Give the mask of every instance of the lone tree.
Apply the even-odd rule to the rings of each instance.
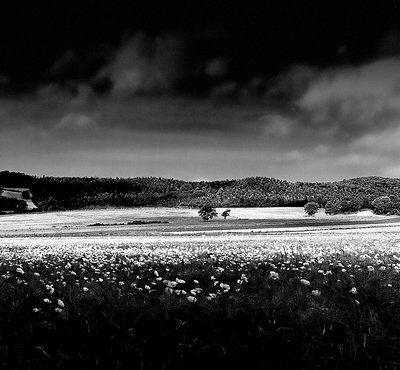
[[[225,218],[231,215],[229,214],[231,210],[229,209],[225,210],[224,213],[223,211],[221,215],[224,219],[225,220],[227,219]]]
[[[304,207],[305,213],[306,213],[310,216],[314,216],[318,211],[319,207],[318,203],[314,202],[308,202]]]
[[[205,205],[201,206],[198,212],[199,216],[204,220],[202,221],[208,221],[213,218],[216,217],[218,217],[218,213],[217,213],[215,208],[209,205]]]

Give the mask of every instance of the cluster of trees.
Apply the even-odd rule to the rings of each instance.
[[[329,215],[341,214],[346,213],[354,213],[362,210],[369,207],[364,207],[364,203],[358,198],[351,199],[347,199],[349,198],[340,200],[338,199],[333,199],[326,202],[325,207],[325,213]],[[371,208],[375,214],[386,215],[400,215],[400,203],[399,199],[395,198],[391,199],[391,197],[387,196],[379,196],[373,200],[371,204]],[[320,207],[319,203],[313,202],[308,202],[304,207],[304,212],[311,216],[315,215]]]
[[[204,220],[202,221],[208,221],[219,216],[216,210],[213,206],[209,205],[202,205],[199,210],[198,212],[199,216]],[[226,218],[231,215],[230,214],[231,210],[227,209],[221,213],[221,215],[226,221]]]
[[[2,171],[0,175],[0,186],[7,187],[25,187],[31,190],[33,202],[43,211],[76,209],[98,207],[167,206],[171,207],[182,206],[197,208],[205,204],[211,204],[216,207],[252,207],[275,206],[303,206],[310,202],[315,202],[326,209],[329,214],[352,212],[367,208],[373,209],[377,212],[385,212],[378,207],[374,207],[373,203],[378,197],[389,196],[391,203],[390,210],[399,209],[400,179],[392,179],[376,177],[367,177],[328,183],[291,182],[263,177],[254,177],[237,180],[229,180],[205,182],[192,182],[152,177],[138,178],[54,177],[36,177],[14,172]]]
[[[14,213],[21,213],[26,212],[27,208],[27,205],[25,201],[20,200],[13,198],[4,197],[0,196],[0,214],[5,213],[11,212]]]

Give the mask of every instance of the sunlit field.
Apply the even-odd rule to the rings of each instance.
[[[280,368],[400,368],[400,226],[382,224],[375,227],[305,230],[301,228],[273,233],[229,233],[193,234],[160,233],[112,236],[4,237],[0,238],[0,358],[4,369],[138,369],[247,368],[251,369]]]

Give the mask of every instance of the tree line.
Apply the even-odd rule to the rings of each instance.
[[[292,182],[264,177],[253,177],[237,180],[203,181],[198,182],[152,177],[122,178],[74,177],[41,177],[6,171],[0,173],[0,187],[25,187],[30,189],[33,201],[41,211],[66,210],[100,207],[120,207],[161,206],[172,207],[183,206],[198,208],[206,204],[216,207],[250,207],[303,206],[310,202],[314,202],[325,208],[328,214],[355,212],[366,208],[379,210],[384,213],[400,211],[400,179],[376,177],[366,177],[334,182]],[[375,207],[373,202],[380,197],[388,197],[390,204],[383,207]]]

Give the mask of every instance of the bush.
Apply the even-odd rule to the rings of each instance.
[[[310,216],[314,216],[318,211],[319,207],[319,204],[315,202],[308,202],[304,207],[305,213],[306,213]]]

